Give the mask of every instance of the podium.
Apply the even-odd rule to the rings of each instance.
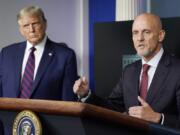
[[[4,131],[4,135],[11,135],[12,133],[13,124],[14,120],[18,113],[24,110],[30,110],[36,113],[40,120],[42,125],[42,134],[45,135],[122,135],[144,135],[150,133],[150,128],[151,123],[123,114],[119,112],[114,111],[100,107],[84,103],[76,102],[55,101],[51,100],[39,100],[29,99],[7,98],[0,98],[0,120],[3,124]]]

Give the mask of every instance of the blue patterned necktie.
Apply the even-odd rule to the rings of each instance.
[[[34,72],[35,66],[35,60],[34,51],[37,49],[33,47],[32,46],[31,51],[28,58],[24,72],[21,85],[21,89],[20,98],[30,98],[30,95],[32,91],[33,85]]]

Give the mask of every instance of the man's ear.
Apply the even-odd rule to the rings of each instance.
[[[164,30],[160,30],[159,35],[159,42],[162,42],[164,40],[165,36],[165,31]]]

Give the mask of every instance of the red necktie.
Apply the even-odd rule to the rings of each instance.
[[[35,68],[35,60],[34,51],[37,49],[33,47],[32,46],[31,51],[28,58],[24,72],[21,85],[21,89],[20,98],[29,98],[33,87],[34,70]]]
[[[145,101],[146,98],[148,86],[148,70],[150,66],[146,64],[144,64],[143,67],[143,72],[141,78],[140,89],[140,93],[141,99],[142,97]]]

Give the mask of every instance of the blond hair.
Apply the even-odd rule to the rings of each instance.
[[[20,10],[20,11],[17,15],[17,21],[19,22],[20,19],[24,16],[28,16],[35,15],[41,18],[43,20],[41,21],[47,22],[47,21],[44,14],[43,10],[39,7],[37,6],[28,6],[24,8]]]

